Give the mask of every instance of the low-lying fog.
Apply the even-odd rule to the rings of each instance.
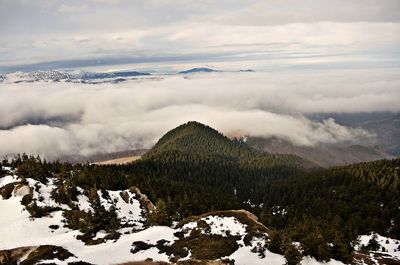
[[[164,76],[161,80],[135,80],[114,84],[78,84],[62,82],[6,83],[0,84],[0,155],[11,155],[17,153],[39,154],[49,159],[72,154],[85,155],[150,147],[167,131],[189,120],[195,120],[209,125],[227,134],[261,136],[278,136],[289,140],[298,145],[313,145],[321,143],[357,142],[375,135],[360,128],[352,128],[340,125],[330,118],[319,122],[309,120],[305,115],[315,113],[346,113],[388,111],[400,112],[400,77],[397,70],[369,70],[347,70],[295,71],[251,73],[220,73]]]

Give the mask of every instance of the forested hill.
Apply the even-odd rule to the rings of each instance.
[[[163,152],[176,151],[188,153],[194,153],[203,156],[218,156],[226,158],[238,158],[253,155],[255,152],[242,143],[237,141],[232,141],[216,130],[206,125],[192,121],[179,126],[166,133],[144,157],[145,159],[162,154]]]
[[[197,159],[202,161],[223,160],[233,162],[237,162],[243,166],[261,168],[269,168],[283,166],[302,169],[316,167],[315,165],[310,162],[295,155],[285,154],[276,155],[258,151],[250,147],[244,142],[240,140],[231,140],[216,130],[206,125],[192,121],[179,126],[165,134],[143,157],[142,160],[164,160]],[[174,154],[174,158],[170,157]]]
[[[255,186],[268,180],[304,174],[305,170],[314,167],[311,163],[295,155],[280,155],[270,154],[254,150],[241,141],[229,139],[210,127],[197,122],[189,122],[170,131],[159,140],[157,144],[138,161],[130,166],[136,173],[140,172],[161,177],[166,177],[171,180],[184,181],[208,187],[218,186],[222,190],[243,199],[248,198]]]

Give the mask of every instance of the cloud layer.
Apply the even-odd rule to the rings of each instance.
[[[313,1],[309,0],[257,1],[221,0],[217,1],[201,0],[189,4],[185,1],[153,0],[148,1],[60,0],[49,1],[1,0],[0,5],[0,71],[41,68],[82,67],[93,65],[110,64],[123,61],[132,62],[187,60],[240,61],[244,58],[268,62],[272,59],[285,60],[280,64],[295,65],[313,64],[317,60],[328,66],[332,63],[356,63],[368,66],[399,64],[400,30],[400,2],[396,0],[355,0],[351,1],[339,0],[329,0]]]
[[[400,112],[400,78],[395,70],[329,70],[324,71],[296,71],[261,73],[223,73],[192,75],[188,77],[178,76],[166,76],[159,80],[146,79],[113,84],[98,84],[94,85],[82,84],[35,82],[37,83],[0,84],[0,129],[0,155],[22,152],[39,154],[51,159],[65,155],[88,155],[96,153],[111,152],[143,147],[148,148],[167,131],[189,120],[196,120],[210,125],[228,134],[248,134],[256,136],[279,136],[301,145],[312,145],[320,143],[354,142],[373,136],[362,129],[345,127],[330,119],[320,122],[312,121],[306,118],[306,114],[319,113],[344,113],[383,111]]]

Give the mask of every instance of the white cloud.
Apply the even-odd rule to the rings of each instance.
[[[327,112],[345,112],[400,111],[400,79],[396,70],[327,70],[325,71],[295,71],[260,73],[221,73],[202,75],[193,75],[186,78],[179,76],[168,76],[158,81],[152,80],[129,81],[117,84],[99,84],[95,85],[62,83],[0,83],[0,98],[4,99],[0,107],[0,147],[0,155],[18,152],[37,153],[52,158],[62,155],[80,154],[85,155],[101,152],[110,152],[150,146],[167,131],[189,120],[196,120],[210,125],[228,134],[239,132],[259,136],[280,136],[300,145],[312,145],[320,143],[331,143],[356,141],[372,136],[364,130],[342,126],[329,119],[322,122],[309,121],[304,114]],[[39,125],[25,125],[29,123]]]
[[[150,1],[112,1],[106,0],[66,1],[0,1],[0,33],[2,37],[0,45],[3,49],[0,66],[5,67],[11,64],[25,64],[47,61],[87,58],[122,57],[130,56],[150,58],[154,56],[175,56],[191,54],[203,54],[206,61],[211,53],[240,60],[251,54],[255,56],[261,53],[260,59],[268,61],[269,56],[281,58],[287,54],[300,56],[311,53],[326,56],[356,55],[365,59],[370,51],[377,54],[390,53],[388,57],[397,62],[396,52],[400,44],[400,30],[399,1],[395,0],[376,1],[370,0],[363,1],[325,0],[316,2],[308,0],[262,1],[212,1],[206,0],[188,4],[183,1],[158,0]]]

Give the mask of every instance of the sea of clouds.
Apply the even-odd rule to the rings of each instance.
[[[289,140],[295,144],[309,146],[326,143],[356,142],[360,139],[374,137],[371,133],[362,129],[343,126],[332,119],[317,121],[310,120],[306,115],[316,113],[348,113],[389,111],[396,112],[400,111],[400,78],[397,69],[387,69],[381,70],[369,69],[367,70],[313,70],[249,73],[222,73],[164,76],[159,79],[145,79],[133,80],[115,84],[82,84],[59,82],[14,83],[8,82],[0,83],[0,155],[12,155],[18,153],[38,154],[49,159],[74,155],[88,155],[151,147],[165,132],[187,121],[195,120],[209,125],[229,135],[276,136]]]

